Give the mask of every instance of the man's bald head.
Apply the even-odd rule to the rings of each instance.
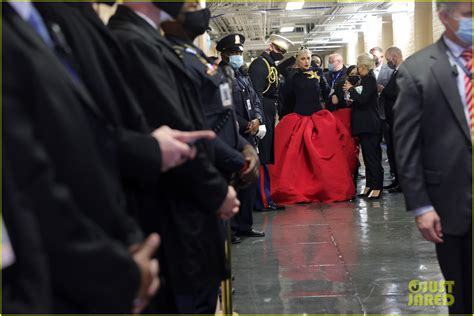
[[[401,59],[403,59],[403,55],[401,49],[397,47],[393,46],[387,49],[385,53],[385,57],[389,58],[389,56],[395,56]]]
[[[398,47],[392,46],[387,49],[385,53],[385,57],[387,61],[387,65],[393,70],[398,69],[398,68],[403,62],[403,56],[402,51]]]

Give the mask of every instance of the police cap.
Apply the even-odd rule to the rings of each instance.
[[[235,33],[236,34],[231,34],[224,37],[219,40],[216,47],[217,51],[221,52],[228,51],[237,51],[244,52],[243,45],[245,42],[245,36],[241,34]]]

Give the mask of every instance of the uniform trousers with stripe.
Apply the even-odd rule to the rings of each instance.
[[[269,171],[267,165],[262,164],[260,167],[260,177],[258,181],[257,198],[255,204],[255,209],[260,210],[266,208],[274,203],[271,198],[271,187]]]

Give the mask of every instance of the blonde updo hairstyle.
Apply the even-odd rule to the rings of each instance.
[[[364,67],[367,71],[367,73],[375,69],[375,61],[374,57],[370,54],[364,53],[366,54],[359,55],[357,59],[357,66],[360,67]]]
[[[307,48],[303,46],[302,45],[295,55],[295,59],[296,59],[295,63],[293,67],[296,69],[300,68],[299,67],[298,63],[301,57],[308,55],[311,59],[312,52]]]

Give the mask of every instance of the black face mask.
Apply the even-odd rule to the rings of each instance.
[[[197,11],[189,12],[185,13],[185,20],[183,24],[184,29],[188,35],[192,40],[198,36],[204,33],[209,27],[209,23],[211,14],[209,9],[207,8]]]
[[[355,86],[360,82],[361,78],[359,75],[354,75],[352,76],[348,76],[347,81],[348,81],[354,86]]]
[[[396,68],[396,64],[391,61],[389,61],[388,60],[387,65],[390,69],[395,70]]]
[[[271,58],[275,61],[279,61],[283,59],[284,57],[284,55],[280,53],[274,52],[276,51],[271,51],[270,54]]]
[[[181,9],[184,4],[184,2],[165,2],[153,1],[152,3],[156,6],[161,10],[165,11],[167,13],[173,18],[175,19],[179,16]]]

